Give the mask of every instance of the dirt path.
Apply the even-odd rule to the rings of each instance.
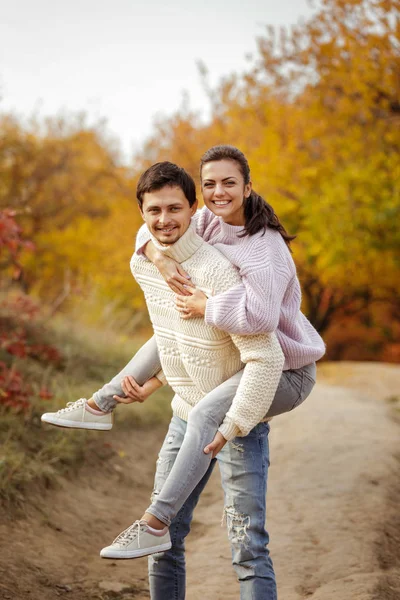
[[[299,410],[274,420],[271,435],[271,464],[268,497],[271,550],[277,574],[280,600],[400,600],[400,527],[398,507],[400,495],[400,427],[384,398],[400,394],[400,367],[387,365],[342,363],[322,366],[320,381],[312,395]],[[47,493],[41,504],[26,506],[27,518],[13,523],[3,516],[0,526],[0,599],[18,600],[48,600],[63,596],[75,600],[111,599],[142,600],[149,599],[145,558],[134,561],[101,561],[97,552],[146,507],[151,487],[156,453],[166,430],[121,432],[116,429],[106,438],[113,448],[104,447],[104,453],[111,455],[105,462],[99,456],[83,467],[78,478],[62,482],[60,489]],[[196,511],[192,532],[188,539],[188,600],[232,600],[239,597],[238,586],[230,565],[230,552],[224,528],[220,528],[222,497],[217,469]]]

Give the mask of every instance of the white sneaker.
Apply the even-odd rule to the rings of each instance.
[[[136,558],[160,552],[163,552],[171,548],[171,541],[168,526],[161,530],[156,530],[150,527],[146,521],[142,520],[138,520],[120,534],[117,537],[110,546],[103,548],[99,555],[104,558],[121,559],[129,559]]]
[[[71,428],[77,428],[95,430],[110,430],[112,427],[112,412],[107,413],[97,414],[86,409],[87,400],[84,397],[74,402],[68,402],[65,408],[61,409],[56,412],[50,413],[46,413],[41,416],[41,421],[62,427]],[[101,411],[95,411],[96,413]]]

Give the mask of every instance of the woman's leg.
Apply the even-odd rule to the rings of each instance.
[[[114,395],[125,397],[125,394],[121,387],[121,382],[125,376],[130,375],[141,385],[160,371],[161,367],[156,341],[154,336],[142,346],[130,361],[116,376],[93,395],[93,398],[97,406],[102,410],[107,412],[115,408],[118,402],[113,399]]]
[[[316,365],[313,363],[298,369],[283,371],[274,399],[267,413],[266,417],[270,418],[290,411],[299,406],[310,394],[315,384],[316,378]]]
[[[240,600],[277,600],[275,575],[268,548],[269,536],[265,529],[266,513],[266,495],[269,460],[269,448],[268,443],[269,423],[260,423],[245,437],[237,437],[226,445],[217,456],[225,498],[224,511],[232,553],[232,563],[240,583]]]
[[[212,458],[211,453],[207,454],[203,452],[205,446],[212,441],[230,406],[243,372],[239,372],[204,397],[189,414],[186,433],[173,466],[160,492],[153,500],[151,506],[146,510],[168,526],[183,505],[186,499],[207,471]]]
[[[242,370],[203,398],[190,413],[186,435],[177,458],[160,494],[152,503],[146,512],[152,514],[168,526],[191,492],[207,470],[211,460],[211,455],[203,452],[204,447],[213,440],[218,429],[230,407],[242,375]],[[284,371],[272,404],[266,416],[271,417],[291,410],[300,404],[309,395],[315,382],[315,364],[296,370]]]

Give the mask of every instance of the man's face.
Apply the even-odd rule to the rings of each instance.
[[[170,245],[175,243],[186,231],[190,225],[190,221],[197,208],[197,202],[191,207],[181,188],[167,186],[157,191],[145,193],[143,197],[142,210],[141,209],[142,216],[150,232],[157,240],[161,245]]]

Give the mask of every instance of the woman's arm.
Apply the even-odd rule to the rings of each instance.
[[[217,327],[232,334],[244,335],[275,332],[279,323],[282,301],[287,288],[284,281],[277,278],[270,268],[266,268],[242,277],[242,283],[218,295],[208,298],[205,309],[205,320],[208,325]]]
[[[186,318],[204,316],[206,323],[232,334],[244,335],[276,332],[281,315],[282,303],[286,294],[292,290],[295,295],[297,286],[300,301],[300,289],[296,275],[295,265],[285,244],[275,232],[268,232],[263,236],[251,236],[232,244],[217,243],[216,247],[232,262],[239,271],[242,281],[229,289],[219,293],[218,286],[215,286],[216,294],[206,299],[197,293],[193,296],[185,299],[177,298],[178,308]],[[182,300],[182,306],[178,304]]]
[[[278,328],[282,301],[287,288],[284,281],[277,279],[268,267],[242,277],[242,283],[212,297],[207,298],[200,290],[189,291],[189,296],[178,295],[176,301],[177,310],[179,310],[183,319],[204,317],[207,324],[218,328],[231,334],[244,335],[274,332]]]
[[[155,265],[173,292],[184,296],[190,295],[189,288],[194,287],[190,280],[190,276],[186,272],[174,259],[166,256],[158,250],[151,240],[150,234],[146,225],[142,225],[137,235],[135,252],[140,255],[144,255],[151,262]]]
[[[190,288],[194,289],[194,287],[190,280],[190,275],[182,268],[180,264],[173,259],[165,255],[157,249],[151,240],[150,240],[144,248],[144,253],[148,260],[155,265],[168,285],[174,293],[186,296],[190,295]]]

